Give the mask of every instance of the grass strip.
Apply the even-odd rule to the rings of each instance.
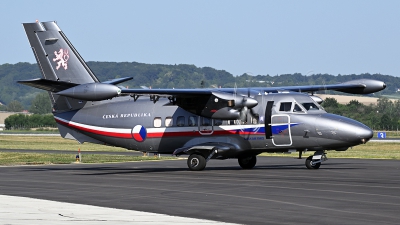
[[[328,158],[352,158],[373,159],[393,159],[400,160],[400,144],[393,142],[369,142],[366,144],[360,145],[350,148],[346,151],[327,151]],[[262,153],[261,156],[279,156],[294,157],[298,157],[298,153],[287,154],[275,153]],[[303,154],[303,159],[315,153],[312,150],[311,152],[307,152]]]
[[[53,154],[33,153],[3,152],[2,153],[0,149],[0,165],[36,165],[59,164],[68,164],[77,162],[75,158],[76,154]],[[136,156],[114,155],[92,154],[82,154],[82,163],[100,163],[121,162],[144,161],[151,161],[173,159],[178,159],[175,157],[150,157]]]
[[[16,149],[39,150],[78,150],[79,148],[83,151],[127,151],[126,149],[122,148],[103,145],[95,144],[88,143],[80,144],[76,141],[62,138],[61,136],[57,137],[53,136],[48,137],[46,136],[10,136],[0,135],[0,149]]]
[[[82,152],[99,151],[127,151],[126,149],[115,147],[87,143],[83,144],[80,144],[75,141],[61,138],[62,137],[51,137],[19,136],[0,136],[0,149],[13,149],[48,150],[78,150],[79,147]],[[334,151],[327,151],[328,155],[328,158],[352,158],[375,159],[400,159],[400,144],[393,142],[369,142],[364,145],[359,145],[342,152]],[[138,156],[102,156],[96,155],[97,161],[86,161],[87,157],[91,154],[84,154],[85,158],[84,162],[117,162],[109,160],[120,157],[118,162],[126,161],[134,161],[135,159],[126,158],[129,157],[134,158]],[[298,153],[288,154],[262,153],[261,156],[275,156],[298,157]],[[76,159],[74,154],[65,154],[72,158],[72,162]],[[314,153],[312,152],[307,152],[303,154],[304,158]],[[71,158],[63,162],[66,163],[71,163]],[[25,162],[34,164],[36,162],[31,160]],[[51,163],[64,163],[53,160]],[[43,161],[37,163],[43,164],[45,162]],[[101,158],[107,161],[100,161]],[[57,154],[61,159],[61,154]],[[143,157],[147,159],[152,157]]]

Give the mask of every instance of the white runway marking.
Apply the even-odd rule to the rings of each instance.
[[[0,195],[0,224],[10,224],[14,225],[21,224],[39,224],[43,225],[82,224],[88,225],[93,224],[149,224],[189,224],[193,225],[222,224],[227,225],[228,223],[219,222],[215,221],[172,216],[161,214],[151,213],[136,211],[85,205],[44,200],[31,198]]]

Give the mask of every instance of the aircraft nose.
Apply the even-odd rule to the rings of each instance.
[[[328,113],[321,116],[317,121],[317,126],[316,124],[317,132],[320,135],[325,136],[329,139],[333,139],[338,141],[342,141],[348,143],[352,143],[355,145],[365,143],[369,141],[373,136],[373,131],[367,126],[359,122],[349,118],[333,114]]]
[[[355,134],[359,137],[361,142],[365,144],[367,142],[373,137],[373,132],[369,127],[365,126],[355,126]]]

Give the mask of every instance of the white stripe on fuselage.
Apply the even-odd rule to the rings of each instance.
[[[56,119],[68,124],[79,127],[87,129],[95,130],[105,132],[127,134],[131,133],[134,126],[131,127],[133,128],[111,128],[89,125],[80,123],[66,120],[59,117],[55,117]],[[147,131],[147,133],[156,133],[179,132],[183,132],[198,131],[198,126],[194,126],[190,127],[184,126],[186,127],[167,127],[153,128],[149,128],[145,127]],[[252,129],[264,127],[264,125],[262,124],[256,124],[254,125],[225,125],[215,126],[212,128],[216,131],[222,130],[223,131],[243,130],[245,129],[254,128]],[[210,127],[211,129],[211,126],[200,126],[203,127]]]

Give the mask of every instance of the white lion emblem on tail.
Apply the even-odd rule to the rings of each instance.
[[[68,69],[68,65],[67,62],[69,58],[69,54],[68,49],[62,49],[62,48],[57,52],[56,50],[54,53],[56,57],[54,58],[53,59],[54,62],[58,61],[57,63],[56,70],[58,70],[61,66],[66,70]]]

